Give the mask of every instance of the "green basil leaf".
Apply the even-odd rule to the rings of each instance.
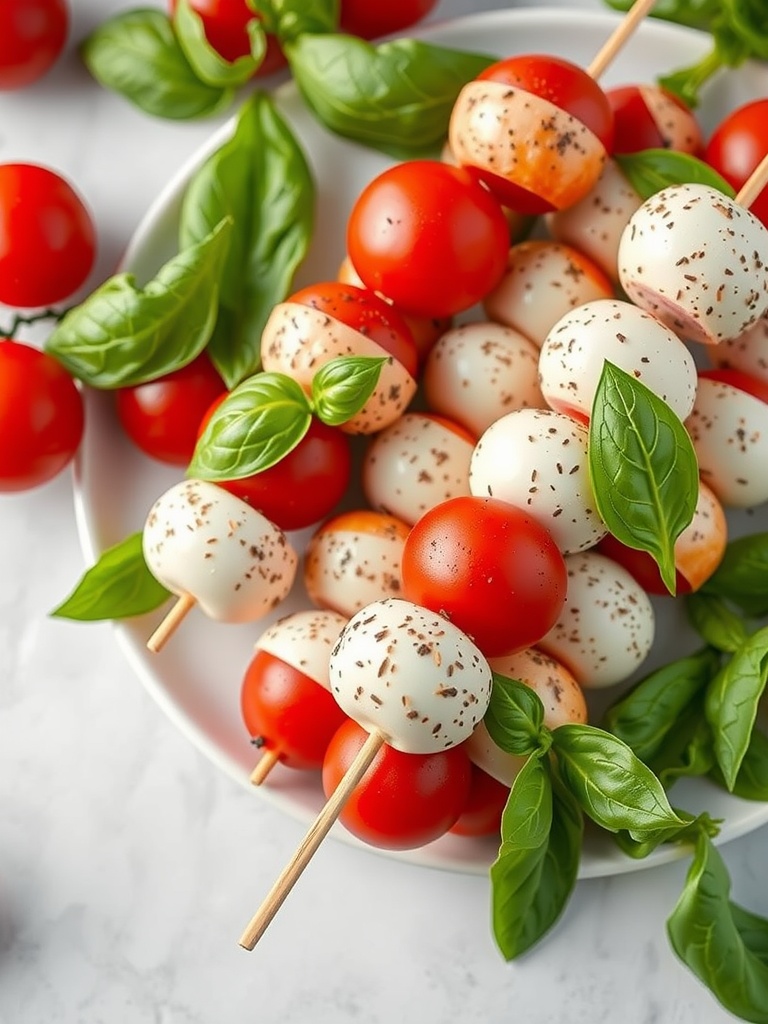
[[[752,732],[747,749],[742,760],[731,791],[736,796],[742,799],[758,801],[768,801],[768,737],[756,727]],[[716,765],[709,774],[714,781],[726,788],[726,783],[721,771]]]
[[[760,952],[752,952],[745,940],[751,933],[750,921],[759,920],[753,914],[746,918],[736,912],[744,933],[737,926],[729,896],[730,878],[720,855],[707,835],[700,832],[683,891],[667,923],[667,930],[671,945],[676,954],[707,987],[727,1010],[743,1020],[764,1024],[768,1021],[768,966],[762,957],[764,933],[760,927]]]
[[[498,58],[449,49],[412,39],[399,39],[376,46],[352,36],[337,34],[314,35],[302,34],[286,46],[286,54],[295,80],[308,106],[330,131],[397,157],[433,152],[446,138],[451,111],[462,87]]]
[[[627,154],[615,154],[614,158],[631,185],[643,200],[648,199],[667,186],[686,183],[697,183],[709,186],[734,199],[736,193],[732,186],[710,166],[692,155],[669,149],[655,148]]]
[[[249,54],[232,61],[226,60],[211,46],[207,39],[202,18],[192,7],[189,0],[178,0],[172,20],[176,36],[187,60],[198,78],[208,85],[221,88],[236,88],[244,84],[253,76],[266,50],[266,42],[263,31],[253,37],[258,41],[261,37],[263,48],[260,55]]]
[[[721,9],[723,0],[657,0],[649,14],[653,17],[672,21],[695,28],[706,29],[710,27],[713,18]],[[621,11],[629,11],[635,0],[605,0],[611,8]]]
[[[121,13],[103,22],[87,38],[81,46],[81,55],[91,74],[105,87],[117,92],[145,112],[154,116],[180,120],[211,116],[226,108],[233,100],[234,90],[208,84],[200,79],[190,65],[167,16],[159,10],[139,9]]]
[[[278,37],[283,45],[302,34],[316,34],[331,33],[337,31],[339,20],[339,0],[253,0],[252,6],[261,15],[268,32]]]
[[[705,716],[703,694],[698,694],[694,700],[674,722],[661,746],[647,763],[667,791],[681,776],[693,777],[707,775],[716,763],[712,730]]]
[[[680,827],[667,830],[660,830],[653,838],[640,842],[631,838],[628,833],[622,831],[615,835],[615,840],[622,850],[634,859],[643,859],[663,844],[673,842],[677,843],[695,841],[702,829],[712,837],[716,836],[720,830],[719,825],[705,812],[696,817],[682,810],[676,810],[676,814],[686,823]]]
[[[750,57],[768,61],[768,22],[766,22],[766,10],[763,0],[723,0],[722,9],[713,26],[718,35],[724,34],[725,29],[738,38],[742,45],[748,49]]]
[[[705,711],[714,734],[714,747],[717,761],[729,790],[734,786],[739,769],[748,747],[757,715],[758,704],[768,680],[768,626],[753,634],[721,669],[707,688]]]
[[[190,477],[212,481],[240,479],[271,467],[291,451],[305,435],[311,423],[311,411],[307,398],[299,384],[285,374],[264,372],[253,376],[234,389],[215,410],[198,441],[186,474]]]
[[[662,578],[670,593],[675,594],[675,576],[674,541],[692,520],[698,495],[698,464],[691,440],[681,421],[665,402],[632,376],[606,360],[596,391],[590,420],[588,453],[590,474],[598,510],[610,531],[627,546],[649,552],[657,562]]]
[[[702,587],[702,592],[717,595],[732,602],[750,615],[760,616],[768,612],[768,531],[738,538],[729,542],[719,566]]]
[[[150,612],[164,603],[171,594],[155,578],[146,565],[142,547],[142,535],[139,531],[103,552],[96,564],[86,571],[74,590],[51,614],[55,617],[81,621],[95,621],[126,618]]]
[[[490,703],[484,718],[484,723],[493,741],[504,751],[519,755],[526,755],[542,749],[541,738],[544,715],[544,710],[541,700],[532,688],[517,680],[507,678],[497,673],[493,673],[493,683]]]
[[[384,364],[388,361],[387,357],[341,356],[330,360],[318,369],[312,380],[312,404],[316,416],[325,423],[332,426],[343,424],[354,417],[364,406],[375,390]]]
[[[46,341],[45,349],[76,377],[95,388],[110,389],[134,385],[155,379],[189,363],[203,351],[213,330],[218,306],[218,279],[229,239],[231,223],[225,220],[221,222],[199,243],[173,257],[144,288],[138,287],[133,274],[121,273],[109,279],[63,317]]]
[[[733,922],[746,948],[764,964],[768,967],[768,921],[760,916],[749,911],[737,904],[730,902],[729,907]]]
[[[699,692],[708,684],[720,666],[720,658],[713,650],[706,648],[701,651],[663,666],[648,675],[634,686],[631,691],[608,709],[603,720],[604,727],[629,746],[640,760],[648,762],[659,750],[680,716]]]
[[[711,593],[699,591],[685,596],[686,609],[690,622],[705,642],[722,652],[733,653],[748,639],[749,633],[743,621],[722,599]]]
[[[187,188],[181,212],[180,247],[196,244],[224,217],[232,217],[233,233],[226,261],[222,267],[219,317],[208,351],[217,369],[230,389],[259,368],[262,330],[273,307],[289,294],[295,272],[307,251],[312,232],[314,216],[314,182],[303,151],[267,94],[258,91],[241,108],[234,133],[198,170]]]
[[[643,840],[653,838],[658,832],[684,824],[671,808],[661,783],[649,768],[634,755],[629,747],[612,734],[588,725],[566,724],[553,730],[553,746],[564,783],[578,801],[583,811],[600,826],[612,832],[626,830],[633,839]]]

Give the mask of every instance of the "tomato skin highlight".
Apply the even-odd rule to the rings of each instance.
[[[0,15],[2,26],[0,33],[0,90],[10,90],[23,88],[42,78],[58,59],[65,45],[69,28],[69,9],[65,0],[2,0]]]
[[[471,780],[471,764],[462,744],[434,754],[404,753],[384,744],[361,781],[352,791],[339,817],[342,824],[353,834],[371,845],[390,850],[404,850],[423,846],[445,834],[458,819],[467,802]],[[323,788],[327,798],[334,791],[368,737],[368,733],[350,718],[336,732],[328,745],[322,771]]]
[[[52,479],[71,461],[79,446],[84,431],[84,409],[82,397],[74,381],[59,363],[47,354],[27,345],[13,341],[0,341],[0,492],[24,491],[38,486]]]
[[[493,498],[461,496],[443,502],[425,513],[412,528],[404,547],[402,559],[403,596],[444,616],[469,635],[488,658],[510,653],[536,644],[555,623],[565,600],[567,577],[565,561],[547,529],[516,506]]]
[[[0,163],[0,302],[16,307],[40,307],[54,304],[68,297],[84,284],[93,266],[96,244],[93,222],[82,200],[67,181],[49,168],[34,164]]]
[[[464,169],[437,161],[418,160],[402,162],[384,171],[365,187],[352,208],[347,227],[347,250],[356,271],[367,287],[384,295],[406,314],[432,318],[447,318],[471,307],[493,288],[504,273],[510,241],[507,220],[497,200]]]

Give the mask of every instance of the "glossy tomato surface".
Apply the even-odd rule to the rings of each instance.
[[[410,849],[424,845],[440,837],[456,822],[467,802],[471,778],[471,764],[461,745],[435,754],[416,754],[404,753],[384,744],[360,782],[352,791],[338,819],[354,835],[372,845],[388,849]],[[340,727],[329,743],[322,770],[323,787],[327,798],[335,790],[368,737],[368,733],[351,719]]]
[[[467,802],[459,818],[449,831],[454,834],[465,836],[478,836],[499,835],[500,831],[502,815],[509,796],[509,788],[491,776],[476,765],[472,763],[470,791]]]
[[[201,19],[207,41],[225,60],[231,62],[251,53],[251,45],[247,25],[258,16],[250,7],[246,0],[190,0],[190,7]],[[286,60],[278,43],[274,36],[267,34],[267,49],[263,60],[257,70],[256,75],[267,75],[273,73],[286,65]],[[174,15],[178,0],[170,0],[170,14]]]
[[[11,90],[25,87],[43,77],[57,60],[65,45],[69,24],[69,10],[65,0],[1,0],[0,5],[0,90]]]
[[[738,191],[746,182],[768,150],[768,96],[743,105],[726,116],[715,129],[705,147],[704,160],[716,170]],[[752,213],[768,227],[768,187],[765,187],[750,207]]]
[[[508,222],[499,203],[467,170],[436,161],[419,160],[402,162],[384,171],[366,186],[352,207],[347,230],[347,247],[352,264],[367,287],[383,294],[406,313],[429,318],[448,318],[476,304],[497,284],[504,272],[510,243]]]
[[[517,507],[493,498],[463,496],[447,500],[429,510],[414,524],[404,546],[402,561],[403,596],[414,602],[446,616],[453,624],[469,635],[488,658],[533,646],[551,629],[560,614],[566,594],[567,576],[564,558],[546,528]]]
[[[54,304],[68,297],[85,283],[93,265],[96,243],[93,221],[82,200],[69,183],[51,169],[34,164],[0,163],[0,302],[17,307],[39,307]]]
[[[83,403],[79,390],[70,376],[52,357],[30,346],[12,341],[0,341],[0,492],[22,491],[41,485],[56,476],[72,459],[80,444],[84,427]]]
[[[340,9],[340,31],[370,39],[400,31],[415,24],[427,16],[437,5],[437,0],[379,0],[375,3],[370,0],[341,0]]]
[[[699,153],[702,143],[700,130],[694,114],[680,98],[658,86],[646,85],[628,85],[607,90],[606,94],[614,115],[614,132],[613,153],[622,154],[633,153],[652,148],[669,148],[693,154]]]

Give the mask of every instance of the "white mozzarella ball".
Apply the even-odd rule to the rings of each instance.
[[[346,617],[334,611],[325,609],[309,609],[296,612],[281,618],[267,628],[256,642],[255,647],[256,651],[263,651],[279,659],[325,688],[329,690],[329,663],[330,653],[347,621]]]
[[[192,596],[205,614],[216,621],[245,622],[259,619],[275,608],[289,593],[296,575],[298,558],[283,532],[259,512],[224,489],[206,481],[191,479],[174,485],[157,500],[148,514],[143,533],[143,552],[150,571],[172,594]]]
[[[344,712],[370,732],[379,731],[390,745],[407,753],[434,753],[465,741],[487,711],[492,685],[491,669],[480,651],[466,635],[440,615],[401,599],[386,599],[371,603],[349,619],[330,657],[331,691]]]
[[[737,338],[725,340],[718,345],[711,348],[708,353],[711,360],[716,366],[738,370],[762,381],[768,384],[768,313],[766,313],[751,327]]]
[[[465,749],[470,761],[497,781],[510,788],[527,760],[525,756],[516,755],[503,750],[497,745],[491,737],[484,722],[480,722],[466,742]]]
[[[693,409],[685,424],[697,455],[701,477],[725,506],[745,508],[761,504],[768,500],[768,404],[730,384],[701,376]]]
[[[475,439],[463,429],[442,418],[423,413],[407,413],[375,437],[366,448],[362,470],[362,484],[364,495],[373,509],[392,515],[412,526],[427,510],[449,498],[469,494],[469,466]]]
[[[596,689],[614,685],[627,679],[644,661],[651,649],[655,630],[654,612],[648,595],[629,573],[616,562],[596,552],[589,551],[567,556],[568,587],[565,602],[557,622],[539,643],[539,647],[569,668],[581,687],[585,689]]]
[[[359,413],[340,426],[346,432],[364,434],[374,433],[395,421],[403,412],[415,394],[416,382],[402,365],[380,346],[359,331],[313,307],[290,301],[275,306],[265,326],[261,341],[262,366],[265,371],[284,373],[297,381],[307,393],[311,392],[312,379],[322,365],[340,356],[366,356],[386,358],[374,391]]]
[[[587,451],[588,431],[569,417],[551,410],[518,410],[499,419],[486,430],[475,447],[470,465],[470,490],[473,495],[500,499],[526,511],[547,528],[558,547],[565,554],[583,550],[596,544],[607,531],[597,511],[589,475]]]
[[[538,348],[519,332],[499,324],[481,322],[455,327],[442,335],[430,352],[423,373],[424,394],[429,408],[461,424],[478,437],[493,421],[518,408],[543,408],[545,404],[538,384]]]
[[[768,310],[768,230],[756,217],[719,191],[704,185],[693,183],[666,187],[650,198],[633,215],[622,236],[619,251],[620,282],[630,299],[659,318],[684,339],[713,345],[741,334]]]
[[[550,331],[541,349],[539,363],[540,386],[545,399],[551,407],[584,422],[588,422],[595,393],[605,361],[610,361],[634,377],[665,401],[682,420],[692,409],[696,391],[697,373],[694,359],[685,344],[656,318],[628,302],[602,299],[589,302],[562,317]]]
[[[608,159],[600,176],[591,191],[577,203],[563,210],[547,215],[546,219],[548,228],[553,238],[572,246],[586,255],[614,282],[618,281],[618,250],[622,234],[631,217],[642,204],[642,198],[631,185],[615,161]]]
[[[542,240],[529,240],[513,246],[510,250],[505,275],[483,301],[484,310],[490,319],[519,331],[540,347],[547,334],[560,317],[586,302],[613,296],[613,288],[603,272],[588,258],[570,246],[557,242]]]
[[[401,591],[400,577],[403,547],[409,532],[409,526],[392,516],[369,510],[341,513],[325,523],[311,537],[305,553],[304,582],[308,597],[316,606],[332,609],[347,617],[371,602],[386,597],[398,597]]]

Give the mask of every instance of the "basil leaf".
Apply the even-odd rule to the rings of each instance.
[[[307,104],[322,123],[333,132],[396,157],[432,152],[446,137],[451,110],[462,87],[497,59],[441,47],[412,39],[399,39],[376,46],[352,36],[337,34],[314,35],[303,34],[286,45],[286,54],[295,80]]]
[[[651,770],[633,754],[630,748],[613,735],[591,726],[567,724],[553,730],[553,746],[564,783],[578,801],[583,811],[599,825],[609,831],[627,830],[633,839],[643,840],[653,838],[659,831],[680,826],[683,822],[672,809],[661,784]]]
[[[734,653],[748,638],[749,634],[743,620],[730,609],[726,603],[714,594],[699,591],[686,596],[686,608],[690,622],[699,634],[710,646],[727,653]]]
[[[81,55],[91,74],[105,87],[117,92],[148,114],[169,119],[189,119],[214,115],[230,104],[234,94],[232,89],[208,84],[198,77],[186,57],[168,17],[157,9],[139,9],[118,14],[99,25],[82,44]]]
[[[743,933],[737,925],[729,898],[730,879],[721,857],[707,835],[700,831],[694,857],[689,869],[683,891],[667,923],[667,930],[671,945],[677,955],[712,992],[725,1009],[744,1020],[764,1024],[768,1021],[768,966],[764,959],[764,931],[759,929],[760,940],[757,954],[747,944],[756,920],[768,926],[753,914],[746,917],[736,911]]]
[[[701,589],[703,593],[715,594],[734,603],[748,614],[758,616],[768,613],[768,531],[738,538],[729,542],[719,566]]]
[[[103,552],[96,564],[86,571],[74,590],[51,614],[55,617],[81,621],[95,621],[126,618],[150,612],[164,603],[171,594],[155,578],[146,565],[142,547],[142,535],[139,531]]]
[[[732,186],[710,166],[692,155],[673,150],[661,148],[653,148],[627,154],[615,154],[614,158],[635,191],[645,200],[651,197],[666,186],[687,183],[697,183],[709,186],[734,199],[736,193]]]
[[[669,789],[679,778],[701,776],[708,774],[716,763],[712,730],[705,716],[703,695],[698,695],[694,700],[674,722],[659,750],[655,754],[647,763],[660,780],[665,789]]]
[[[756,727],[752,732],[747,748],[730,791],[736,796],[743,799],[758,801],[768,801],[768,737]],[[710,773],[711,778],[719,784],[726,788],[725,779],[716,765]]]
[[[746,948],[764,964],[768,967],[768,921],[764,918],[749,911],[737,904],[730,902],[729,907],[733,922]]]
[[[212,481],[240,479],[269,468],[290,452],[304,437],[311,423],[311,410],[306,396],[298,383],[285,374],[264,372],[253,376],[234,389],[215,410],[198,441],[186,474],[191,477]]]
[[[722,6],[722,0],[657,0],[650,12],[650,16],[675,22],[695,28],[708,29],[714,15],[720,11]],[[635,0],[605,0],[611,8],[621,11],[628,11],[632,6]]]
[[[627,546],[649,552],[657,562],[662,578],[670,593],[675,594],[674,541],[693,519],[698,493],[698,464],[691,440],[681,421],[665,402],[632,376],[606,360],[596,391],[590,420],[588,454],[590,474],[598,511],[611,533]]]
[[[283,44],[303,34],[330,33],[337,30],[339,19],[339,0],[253,0],[252,6],[261,15],[268,32],[277,36]]]
[[[262,331],[273,306],[288,296],[296,270],[306,254],[313,228],[314,210],[314,185],[311,172],[299,144],[266,93],[256,92],[241,108],[233,136],[202,165],[188,186],[181,211],[180,244],[183,248],[197,243],[225,216],[233,220],[232,238],[227,258],[221,269],[221,289],[219,317],[208,351],[218,371],[230,389],[259,368]]]
[[[629,746],[640,760],[647,762],[657,753],[670,731],[675,729],[677,720],[695,697],[713,677],[720,665],[720,659],[714,651],[706,648],[701,651],[663,666],[651,673],[635,685],[631,691],[608,709],[603,722],[605,728]]]
[[[517,680],[510,679],[494,672],[490,704],[484,718],[484,723],[493,741],[504,751],[519,755],[526,755],[542,749],[541,738],[544,715],[544,710],[541,700],[532,688]]]
[[[47,339],[45,348],[76,377],[95,388],[110,389],[134,385],[155,379],[189,363],[205,348],[214,326],[218,299],[218,279],[230,232],[230,222],[223,221],[198,244],[173,257],[143,289],[136,286],[134,274],[122,273],[110,278],[79,305],[66,314]]]
[[[748,747],[757,715],[758,704],[768,680],[768,626],[753,634],[718,673],[707,689],[705,711],[714,735],[714,747],[717,761],[729,790],[734,786],[739,769]]]
[[[387,357],[341,356],[328,361],[317,371],[312,380],[312,403],[314,411],[318,418],[328,425],[334,426],[342,424],[353,418],[364,406],[375,390],[384,364],[388,361]]]
[[[200,80],[208,85],[221,88],[238,87],[246,83],[254,74],[266,51],[266,38],[260,26],[260,34],[253,35],[258,48],[261,38],[261,49],[255,53],[242,56],[233,61],[226,60],[211,46],[207,39],[202,18],[191,6],[190,0],[177,0],[172,22],[176,37],[186,58],[195,74]]]

